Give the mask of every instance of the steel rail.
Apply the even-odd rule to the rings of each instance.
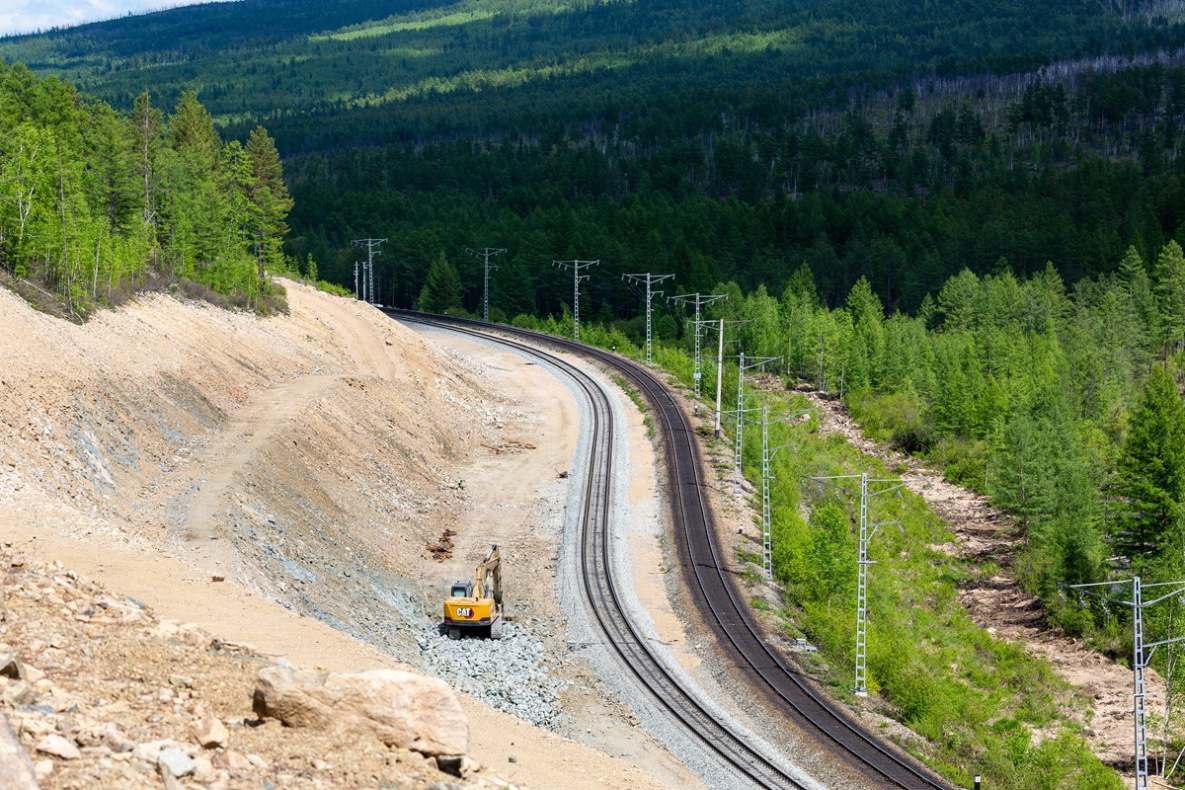
[[[431,320],[483,330],[484,338],[491,332],[509,334],[594,359],[623,373],[641,390],[660,416],[667,460],[671,507],[685,578],[706,621],[729,650],[739,670],[793,721],[808,731],[814,731],[834,750],[853,757],[861,771],[879,784],[910,790],[946,790],[950,785],[877,741],[847,714],[815,692],[783,658],[771,648],[750,616],[730,571],[719,554],[712,511],[706,500],[699,447],[684,413],[668,387],[643,365],[594,347],[540,333],[476,321],[418,314]],[[384,310],[395,317],[418,315],[406,311]]]
[[[605,637],[604,644],[615,652],[658,706],[667,710],[683,727],[685,736],[695,740],[757,786],[764,788],[801,788],[806,787],[721,722],[697,700],[664,665],[626,611],[613,570],[608,525],[611,510],[614,437],[612,408],[602,387],[584,371],[561,358],[533,347],[454,324],[402,313],[392,316],[398,319],[475,336],[527,352],[561,369],[586,394],[592,411],[591,434],[581,522],[581,573],[586,599]]]

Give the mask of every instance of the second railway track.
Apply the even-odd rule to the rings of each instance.
[[[944,790],[950,786],[915,762],[878,742],[844,711],[812,689],[789,662],[768,645],[753,622],[718,547],[712,513],[707,503],[699,447],[687,418],[667,386],[645,367],[595,348],[515,328],[387,309],[391,317],[449,328],[515,347],[522,345],[491,332],[510,335],[582,355],[609,366],[628,377],[655,409],[666,452],[670,505],[685,578],[705,620],[736,667],[788,719],[859,769],[875,786],[921,790]],[[593,420],[584,515],[582,563],[583,586],[607,641],[656,701],[720,758],[759,787],[792,788],[805,786],[711,715],[652,652],[624,611],[612,572],[605,523],[609,507],[612,440],[612,413],[603,392],[585,371],[560,358],[527,346],[529,352],[546,356],[551,363],[564,370],[587,396],[592,407]]]

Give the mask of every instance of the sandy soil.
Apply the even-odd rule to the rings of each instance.
[[[226,642],[249,643],[264,657],[283,656],[295,665],[347,669],[393,666],[414,659],[413,628],[435,614],[444,585],[472,574],[473,561],[496,541],[508,558],[507,595],[537,630],[550,632],[562,657],[562,627],[554,600],[554,541],[536,527],[567,484],[560,477],[575,436],[574,411],[554,379],[514,357],[430,341],[364,306],[289,283],[290,316],[262,319],[153,296],[78,327],[35,313],[14,296],[0,291],[0,434],[0,535],[17,553],[41,561],[56,561],[148,605],[153,615],[195,625]],[[601,698],[595,681],[575,659],[556,664],[573,681],[570,732],[598,745],[602,752],[535,728],[465,698],[471,725],[471,755],[502,778],[530,787],[661,787],[630,761],[606,756],[621,753],[669,784],[679,785],[686,774],[632,726],[628,712]],[[426,548],[448,527],[458,531],[453,559],[438,564]],[[235,693],[249,711],[250,685]]]

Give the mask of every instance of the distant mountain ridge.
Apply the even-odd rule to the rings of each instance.
[[[491,243],[512,247],[494,291],[508,311],[553,315],[569,304],[571,286],[545,272],[551,257],[605,256],[607,282],[587,290],[605,319],[633,314],[633,304],[613,297],[614,275],[652,265],[679,274],[680,288],[706,289],[721,281],[779,292],[793,271],[806,260],[826,301],[835,305],[863,275],[891,309],[914,310],[927,292],[966,266],[979,273],[1010,267],[1020,276],[1039,271],[1051,260],[1072,280],[1109,269],[1131,243],[1149,260],[1185,217],[1177,201],[1175,162],[1185,121],[1185,78],[1172,54],[1185,49],[1185,26],[1147,2],[1114,7],[1091,0],[955,0],[939,3],[893,0],[583,0],[462,0],[456,3],[282,0],[248,0],[181,8],[45,34],[0,40],[0,59],[25,62],[37,74],[55,73],[121,109],[147,90],[156,106],[174,106],[182,91],[193,88],[226,138],[245,140],[255,125],[265,125],[282,156],[295,203],[286,253],[297,262],[316,261],[322,277],[349,286],[355,258],[348,240],[361,236],[391,237],[391,249],[376,277],[390,302],[409,307],[441,253],[459,262],[468,307],[478,298],[464,246]],[[1103,164],[1081,173],[1076,165],[1094,158]],[[1128,60],[1143,53],[1170,53],[1166,58]],[[1040,70],[1072,61],[1082,68]]]
[[[506,127],[536,93],[571,94],[571,83],[599,82],[612,92],[618,79],[644,84],[651,95],[688,88],[711,91],[747,85],[780,87],[783,80],[882,80],[895,74],[1025,70],[1059,58],[1111,51],[1122,35],[1128,47],[1164,47],[1168,37],[1144,19],[1125,21],[1087,0],[1017,2],[960,0],[948,3],[767,0],[649,0],[565,3],[554,0],[465,0],[455,3],[409,0],[339,0],[330,4],[308,0],[245,0],[183,7],[37,35],[0,39],[0,59],[24,63],[37,74],[56,73],[123,110],[145,89],[163,104],[171,104],[185,89],[194,88],[219,123],[231,124],[309,114],[335,114],[375,105],[429,102],[464,107],[468,117],[448,121],[458,131],[496,121]],[[465,96],[488,90],[519,95],[509,112],[472,114]]]

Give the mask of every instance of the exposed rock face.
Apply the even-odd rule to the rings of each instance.
[[[464,754],[468,748],[468,722],[453,691],[444,681],[398,670],[381,670],[344,674],[277,667],[261,670],[254,694],[254,711],[262,717],[276,718],[288,726],[326,730],[369,731],[386,745],[406,748],[430,756],[454,756]]]
[[[0,677],[5,677],[10,679],[23,681],[27,680],[26,672],[23,666],[14,653],[0,653]]]

